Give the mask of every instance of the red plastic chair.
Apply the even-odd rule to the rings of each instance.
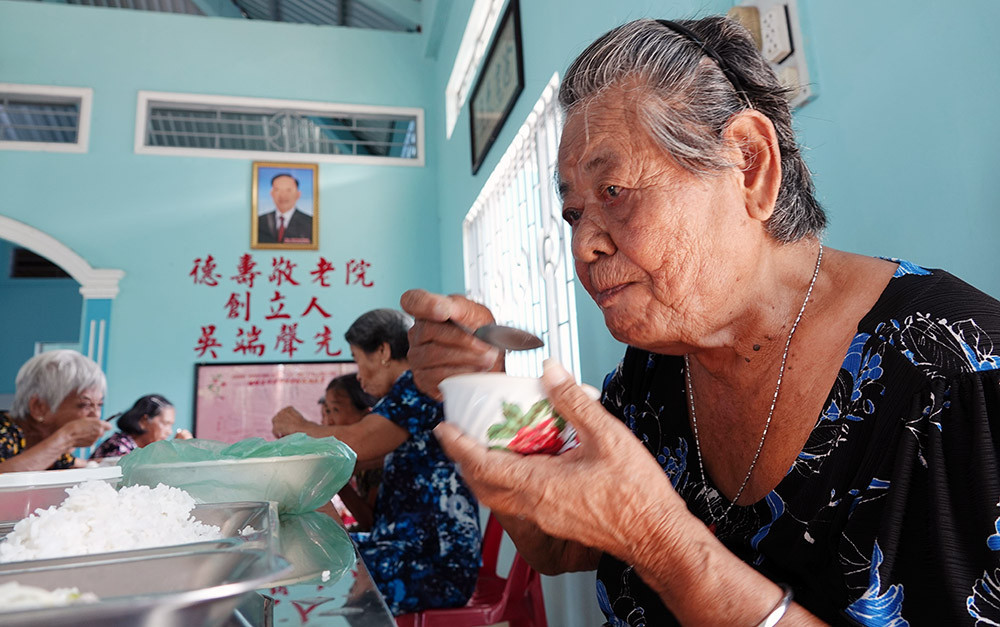
[[[511,627],[547,627],[540,575],[528,564],[520,554],[515,554],[507,579],[497,575],[497,562],[503,531],[499,521],[490,513],[483,539],[482,557],[483,561],[473,595],[465,606],[457,608],[431,609],[422,612],[403,615],[396,618],[397,627],[478,627],[507,621]]]

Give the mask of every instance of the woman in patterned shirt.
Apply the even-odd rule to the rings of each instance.
[[[175,407],[164,397],[156,393],[139,398],[128,411],[113,417],[109,420],[116,420],[118,431],[101,443],[91,456],[92,459],[123,456],[137,448],[141,448],[156,441],[168,439],[174,435]],[[176,439],[189,439],[193,436],[187,430],[181,429],[176,432]]]
[[[111,426],[99,419],[107,384],[104,375],[96,363],[76,351],[58,350],[42,353],[28,360],[18,372],[15,383],[15,394],[10,414],[0,414],[0,472],[27,471],[70,468],[85,465],[71,454],[72,448],[92,446]]]
[[[522,554],[543,573],[597,570],[597,600],[611,626],[714,625],[1000,625],[1000,303],[944,271],[823,248],[820,237],[826,221],[794,137],[786,92],[744,28],[723,17],[692,21],[637,20],[614,29],[589,46],[567,70],[558,95],[566,116],[558,158],[559,188],[578,278],[602,312],[610,334],[627,345],[622,362],[606,380],[601,404],[591,402],[563,368],[550,364],[542,376],[556,409],[577,428],[580,446],[559,456],[520,456],[479,446],[445,422],[435,432],[479,498],[497,514]],[[446,322],[449,318],[472,328],[491,320],[489,312],[467,300],[415,291],[403,295],[402,306],[417,318],[409,357],[419,388],[432,395],[448,374],[485,368],[498,355]],[[942,214],[939,228],[966,228]],[[925,159],[942,158],[926,145]],[[941,121],[928,115],[927,129]]]
[[[351,533],[378,588],[392,612],[397,615],[424,609],[465,605],[472,593],[478,574],[481,546],[478,503],[458,474],[454,463],[445,456],[431,430],[442,420],[442,405],[421,393],[414,384],[407,362],[409,317],[397,310],[379,309],[361,315],[344,334],[358,367],[358,378],[364,391],[380,399],[366,416],[352,425],[326,426],[307,421],[297,410],[288,406],[273,418],[273,433],[278,437],[299,431],[314,437],[335,436],[357,452],[357,467],[364,469],[384,459],[382,482],[378,490],[371,533]]]

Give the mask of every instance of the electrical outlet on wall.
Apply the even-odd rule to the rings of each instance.
[[[793,51],[786,5],[778,3],[772,6],[762,13],[760,24],[762,43],[761,51],[767,60],[773,63],[778,64],[791,55]]]
[[[805,46],[799,21],[798,0],[735,0],[727,16],[742,23],[751,33],[757,46],[783,85],[788,88],[788,98],[792,107],[799,107],[816,96],[815,86],[811,83],[805,55]]]

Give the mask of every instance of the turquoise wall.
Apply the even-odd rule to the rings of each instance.
[[[259,360],[233,353],[237,331],[256,323],[268,347],[260,361],[289,361],[274,348],[282,320],[265,321],[276,286],[266,281],[275,256],[294,262],[299,287],[279,287],[303,343],[291,360],[320,360],[314,336],[328,326],[334,339],[332,346],[349,359],[342,333],[358,315],[374,307],[397,306],[400,293],[414,284],[440,289],[435,171],[430,167],[319,164],[320,251],[250,251],[251,160],[136,155],[132,149],[138,90],[148,90],[429,108],[433,94],[428,81],[434,61],[424,57],[424,41],[419,34],[285,24],[0,0],[0,82],[93,87],[94,93],[90,148],[87,154],[0,151],[0,213],[27,224],[59,240],[97,268],[117,268],[127,272],[113,305],[108,353],[108,411],[128,407],[136,397],[154,391],[166,395],[179,407],[178,426],[190,427],[195,347],[203,326],[217,325],[218,361]],[[246,291],[230,280],[243,253],[251,253],[263,273],[251,293],[251,321],[226,319],[225,303],[231,293]],[[189,275],[196,259],[212,255],[222,276],[217,287],[197,286]],[[347,261],[370,262],[367,278],[374,286],[345,285]],[[321,256],[336,266],[329,288],[318,288],[309,274]],[[332,317],[300,316],[313,296]],[[3,352],[4,373],[24,359]],[[426,123],[429,134],[440,133],[433,118]]]
[[[69,278],[10,278],[11,255],[14,247],[0,238],[0,320],[0,328],[5,330],[0,339],[0,394],[13,394],[15,377],[21,364],[34,355],[35,342],[75,343],[79,341],[82,300],[77,282]]]
[[[195,343],[202,325],[218,324],[217,336],[230,347],[239,322],[223,318],[228,287],[194,286],[188,274],[195,258],[213,255],[228,278],[240,253],[252,252],[261,267],[271,264],[270,251],[249,251],[250,161],[133,155],[136,91],[142,89],[426,108],[427,168],[320,164],[321,251],[287,253],[304,279],[322,254],[342,271],[345,260],[363,258],[371,263],[372,289],[338,284],[326,290],[305,286],[284,290],[289,309],[301,309],[313,294],[333,316],[327,323],[338,340],[353,317],[372,307],[396,305],[400,291],[417,286],[445,292],[464,291],[460,222],[551,76],[607,28],[638,17],[685,17],[725,12],[732,1],[521,0],[526,87],[478,176],[470,173],[468,110],[463,108],[451,139],[446,139],[442,97],[472,4],[466,0],[425,0],[425,33],[411,34],[215,19],[0,0],[0,81],[91,87],[95,90],[91,148],[86,155],[0,151],[0,214],[25,222],[63,242],[95,267],[124,269],[127,273],[114,304],[109,351],[109,410],[117,410],[153,389],[169,396],[183,409],[190,406]],[[992,110],[1000,85],[995,64],[1000,46],[991,26],[1000,18],[1000,5],[990,0],[965,0],[947,5],[886,0],[882,2],[798,0],[816,99],[796,112],[796,124],[831,223],[825,240],[830,246],[863,253],[904,257],[923,265],[945,267],[996,297],[1000,282],[989,261],[1000,225],[996,199],[989,196],[1000,126]],[[583,380],[597,385],[619,358],[623,347],[609,337],[598,310],[581,290],[578,303]],[[598,624],[591,573],[546,579],[546,600],[553,625]],[[256,325],[274,336],[274,323],[263,321],[268,290],[253,289]],[[315,359],[310,337],[294,359]],[[6,305],[18,301],[4,284],[0,295]],[[305,317],[299,325],[315,334],[317,321]],[[9,371],[8,358],[6,335],[0,373]],[[189,426],[190,417],[182,410],[178,426]],[[243,359],[224,350],[218,360]],[[263,359],[279,359],[271,349]]]

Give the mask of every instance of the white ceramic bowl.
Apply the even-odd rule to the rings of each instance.
[[[478,373],[452,376],[439,383],[444,399],[445,420],[454,424],[486,446],[527,454],[540,453],[557,454],[576,446],[576,437],[574,428],[554,412],[545,394],[540,380],[536,378],[508,376],[502,373]],[[583,385],[589,396],[596,400],[601,394],[590,385]]]

